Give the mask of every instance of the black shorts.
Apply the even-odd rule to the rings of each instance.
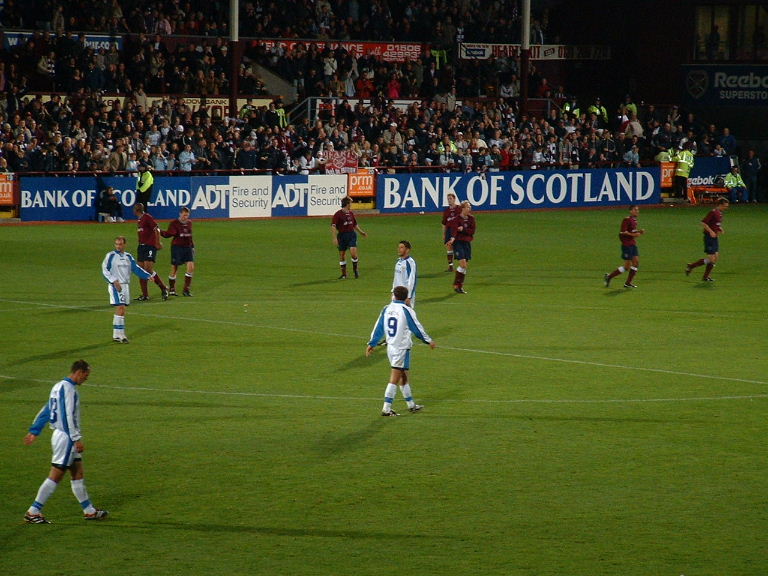
[[[338,251],[344,251],[349,248],[357,246],[357,233],[354,231],[339,232],[337,236],[338,242]]]
[[[188,262],[194,262],[194,248],[189,246],[182,246],[172,245],[171,250],[171,264],[176,266],[184,264]]]
[[[639,256],[639,251],[637,245],[633,245],[627,246],[622,245],[621,250],[621,258],[626,261],[634,260],[632,259]]]
[[[704,252],[709,255],[719,253],[719,237],[712,238],[710,235],[705,233],[703,238],[704,240]]]
[[[454,251],[454,258],[457,260],[471,260],[472,254],[472,247],[471,242],[465,241],[455,240],[453,245]]]
[[[157,253],[157,248],[151,245],[139,244],[137,250],[137,261],[142,262],[148,261],[155,262]]]

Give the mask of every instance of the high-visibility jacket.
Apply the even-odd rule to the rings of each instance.
[[[731,172],[725,176],[724,182],[725,186],[729,189],[740,187],[747,188],[742,178],[741,174],[735,174]]]
[[[684,149],[677,152],[673,158],[677,163],[675,175],[688,178],[695,162],[694,154],[689,150]]]

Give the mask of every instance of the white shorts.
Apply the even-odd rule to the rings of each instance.
[[[51,440],[52,450],[52,458],[51,463],[59,467],[68,467],[72,465],[75,460],[81,460],[81,454],[75,451],[75,443],[72,442],[68,434],[54,428]]]
[[[409,370],[411,349],[401,349],[388,346],[387,349],[387,353],[391,368]]]
[[[130,284],[121,284],[121,291],[116,290],[112,284],[108,284],[107,287],[110,299],[110,304],[113,306],[130,305]]]

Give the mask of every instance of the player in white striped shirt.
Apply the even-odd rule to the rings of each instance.
[[[114,307],[113,324],[113,341],[119,343],[129,343],[125,331],[125,318],[126,306],[130,305],[130,284],[131,272],[143,279],[150,279],[156,274],[145,270],[138,265],[133,256],[125,251],[126,240],[125,236],[117,236],[114,242],[115,249],[106,255],[102,264],[102,273],[108,284],[108,292],[110,299],[110,304]]]
[[[81,455],[84,449],[80,427],[80,405],[77,387],[88,379],[91,369],[90,365],[84,360],[78,360],[72,364],[69,376],[63,379],[53,386],[47,403],[38,414],[29,432],[24,439],[25,444],[30,445],[34,442],[47,421],[53,431],[51,440],[52,450],[51,468],[48,477],[41,485],[34,501],[24,516],[26,522],[38,524],[50,523],[42,513],[42,508],[55,491],[68,469],[71,477],[71,489],[82,507],[85,520],[102,520],[108,515],[107,511],[95,508],[91,502],[84,481],[84,473]]]
[[[402,394],[406,401],[410,412],[418,412],[424,407],[414,402],[409,381],[410,354],[413,343],[412,334],[434,349],[436,344],[427,333],[419,321],[414,310],[405,303],[409,290],[403,286],[398,286],[393,289],[394,301],[384,307],[374,327],[366,349],[366,355],[370,356],[381,342],[385,340],[387,345],[387,352],[391,368],[390,378],[385,390],[385,398],[381,416],[396,416],[400,415],[391,408],[399,386]]]

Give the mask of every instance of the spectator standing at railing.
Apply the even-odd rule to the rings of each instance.
[[[695,159],[691,151],[692,143],[687,141],[683,146],[683,150],[675,150],[672,159],[677,163],[675,171],[674,184],[675,197],[679,199],[687,199],[688,178],[695,163]]]
[[[762,168],[761,162],[754,149],[749,149],[746,157],[742,161],[742,174],[747,190],[747,197],[754,203],[759,202],[758,193],[758,180],[759,174]]]

